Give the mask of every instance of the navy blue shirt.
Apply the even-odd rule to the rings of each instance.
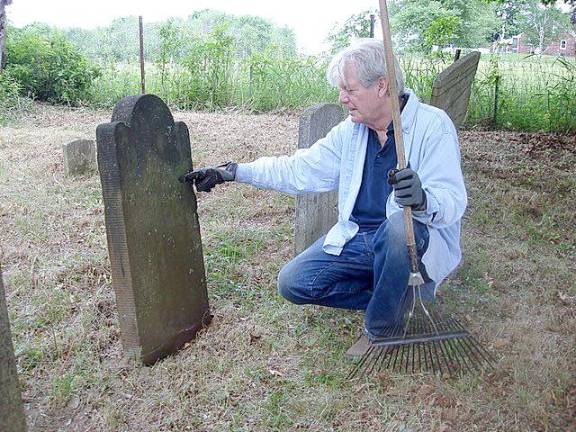
[[[358,224],[360,228],[358,232],[375,231],[386,218],[386,202],[389,195],[392,191],[392,187],[387,183],[387,177],[389,170],[394,169],[397,165],[397,157],[393,129],[391,124],[387,131],[387,139],[385,144],[382,148],[377,133],[370,128],[369,133],[366,155],[361,185],[351,217],[351,220]]]

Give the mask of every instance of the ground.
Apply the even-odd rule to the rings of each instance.
[[[576,352],[574,336],[576,329],[576,211],[576,140],[574,136],[472,131],[461,131],[463,165],[470,201],[463,227],[464,262],[455,276],[441,287],[439,301],[459,314],[497,360],[496,373],[451,378],[429,375],[378,374],[350,382],[345,379],[352,365],[342,354],[361,332],[362,316],[358,313],[287,304],[275,291],[277,270],[293,255],[293,198],[232,183],[198,198],[213,324],[183,350],[151,367],[139,367],[123,356],[111,282],[99,178],[97,174],[74,179],[64,177],[61,145],[76,138],[94,138],[97,124],[109,121],[111,112],[36,106],[24,119],[0,129],[0,256],[30,431],[223,431],[348,430],[353,431],[545,431],[576,430]],[[189,125],[195,167],[290,152],[296,147],[298,113],[263,114],[175,112],[175,118]]]

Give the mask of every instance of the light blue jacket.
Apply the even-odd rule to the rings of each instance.
[[[457,266],[461,258],[460,239],[460,222],[467,204],[467,197],[460,164],[460,153],[457,133],[451,120],[445,112],[437,108],[421,103],[414,93],[408,90],[409,96],[401,116],[406,157],[412,169],[418,173],[427,197],[427,210],[412,213],[415,219],[428,225],[430,235],[429,246],[422,260],[430,277],[438,284]],[[344,245],[358,233],[358,225],[349,220],[360,188],[368,138],[368,129],[365,125],[353,122],[348,118],[333,128],[325,138],[319,140],[308,149],[300,149],[291,156],[263,157],[253,162],[238,165],[235,180],[262,188],[272,189],[293,194],[330,191],[338,188],[338,221],[327,234],[323,247],[326,253],[340,255]],[[390,194],[386,204],[387,216],[402,210]]]

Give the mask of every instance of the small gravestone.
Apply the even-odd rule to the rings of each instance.
[[[26,425],[18,379],[12,342],[4,289],[2,278],[2,271],[0,266],[0,431],[5,432],[20,432],[26,430]]]
[[[74,176],[88,174],[96,171],[96,146],[93,140],[79,139],[63,145],[64,165],[65,176]]]
[[[338,191],[322,193],[312,193],[296,197],[295,244],[295,253],[299,254],[324,234],[337,222],[338,212]],[[340,106],[333,104],[319,104],[305,110],[300,119],[298,145],[299,149],[308,148],[320,139],[325,137],[328,132],[345,118],[345,113]]]
[[[191,187],[178,181],[178,177],[192,168],[189,134],[184,122],[174,122],[171,112],[161,99],[153,95],[124,97],[114,108],[111,123],[99,125],[97,129],[98,161],[103,193],[107,239],[112,272],[112,282],[116,295],[123,346],[127,352],[138,357],[144,364],[149,365],[179,349],[210,321],[202,247],[195,195]]]
[[[446,111],[458,129],[463,124],[466,117],[472,84],[476,73],[480,57],[480,53],[475,51],[456,61],[438,75],[433,85],[432,94],[430,104]]]

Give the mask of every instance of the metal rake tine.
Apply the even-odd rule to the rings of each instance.
[[[425,306],[422,300],[421,291],[421,286],[418,286],[418,295],[420,304],[424,312],[430,321],[437,335],[438,334],[439,334],[436,324],[434,320]]]
[[[493,368],[496,361],[492,355],[487,351],[473,335],[469,333],[469,341],[471,345],[473,345],[486,362],[491,364]],[[467,331],[456,319],[453,320],[463,329]]]
[[[433,345],[432,346],[431,350],[433,351],[435,356],[435,360],[437,361],[438,370],[441,374],[443,373],[442,369],[441,358],[438,353],[436,343],[438,341],[433,341],[431,345]],[[436,370],[433,371],[436,372]]]
[[[469,372],[477,372],[479,371],[475,363],[467,361],[470,357],[462,344],[462,338],[458,338],[451,341],[455,347],[455,349],[458,355],[457,358],[461,363],[465,365]]]
[[[479,363],[484,363],[489,364],[490,368],[494,368],[495,361],[492,357],[482,346],[477,340],[474,336],[470,335],[462,341],[468,348],[471,352],[476,353],[475,356],[479,361]]]
[[[408,318],[404,326],[403,338],[405,338],[407,333],[408,327],[413,316],[415,308],[416,300],[415,295],[416,297],[416,287],[412,285],[412,305],[411,310],[408,315]]]
[[[374,348],[374,346],[370,346],[366,352],[362,356],[360,360],[349,374],[347,378],[352,380],[363,367],[367,360],[370,356],[371,352]]]

